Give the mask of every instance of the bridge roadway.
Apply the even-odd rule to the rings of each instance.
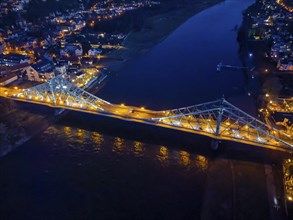
[[[278,131],[276,130],[269,131],[270,134],[276,136],[281,139],[275,139],[265,135],[261,136],[257,130],[252,126],[248,124],[239,127],[239,124],[230,122],[229,120],[221,121],[218,134],[217,134],[217,121],[216,117],[206,117],[203,115],[196,116],[191,112],[180,117],[174,114],[174,110],[158,111],[149,110],[142,107],[128,106],[121,104],[112,104],[101,99],[97,99],[92,103],[84,103],[74,97],[69,97],[56,93],[57,99],[56,103],[50,98],[45,99],[38,96],[30,97],[21,94],[22,90],[16,89],[5,90],[5,94],[3,95],[3,89],[0,91],[3,96],[14,100],[28,102],[36,104],[46,105],[54,108],[67,109],[93,114],[106,116],[123,120],[148,124],[193,133],[210,137],[214,139],[231,141],[277,150],[288,152],[292,152],[292,139],[290,134],[280,135]],[[209,109],[209,114],[213,114]]]
[[[89,93],[70,82],[61,76],[58,76],[48,82],[26,89],[20,89],[16,87],[10,89],[6,88],[0,88],[0,95],[15,100],[50,106],[54,108],[67,109],[116,118],[124,120],[142,123],[174,129],[186,132],[190,132],[211,137],[218,140],[236,141],[241,143],[279,150],[292,152],[293,147],[292,134],[277,130],[261,122],[247,114],[223,99],[188,107],[177,109],[162,111],[157,111],[131,106],[112,104]]]

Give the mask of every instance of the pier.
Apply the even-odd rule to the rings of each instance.
[[[218,71],[216,72],[220,72],[222,69],[223,68],[233,69],[237,70],[248,69],[248,67],[235,66],[229,65],[225,65],[221,63],[223,62],[220,62],[217,66],[216,70]]]

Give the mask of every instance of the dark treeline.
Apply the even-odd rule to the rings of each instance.
[[[92,6],[96,3],[101,2],[107,2],[103,0],[45,0],[47,1],[39,0],[31,0],[25,7],[21,13],[12,11],[7,14],[0,19],[0,28],[4,28],[6,26],[10,26],[16,23],[17,19],[24,18],[31,22],[35,22],[45,16],[48,16],[49,14],[57,11],[62,13],[71,11],[75,11],[80,8],[82,4],[85,10]],[[122,18],[116,19],[109,21],[103,21],[99,23],[100,27],[97,28],[102,31],[106,31],[113,28],[116,29],[120,32],[124,32],[129,29],[140,30],[143,25],[144,17],[147,16],[151,16],[158,13],[163,13],[171,10],[175,10],[189,3],[196,3],[192,0],[156,0],[162,3],[161,4],[148,10],[139,10],[128,13]],[[107,7],[107,3],[110,6],[112,2],[127,3],[133,2],[133,0],[113,0],[108,2],[103,6]],[[110,25],[112,28],[108,28],[107,25]]]
[[[125,13],[123,16],[109,20],[104,20],[97,22],[94,29],[95,31],[108,32],[126,33],[130,31],[139,31],[143,28],[145,24],[145,20],[149,17],[180,8],[184,6],[193,0],[179,0],[181,1],[173,0],[160,0],[161,4],[154,6],[150,8],[143,8]],[[122,2],[130,2],[132,1],[125,0]],[[98,1],[96,0],[92,0],[91,3]]]
[[[130,31],[131,30],[135,31],[139,31],[143,27],[144,21],[145,18],[148,12],[148,10],[144,9],[138,9],[140,10],[130,11],[124,14],[123,16],[109,20],[103,20],[98,22],[95,26],[95,31],[108,32],[126,33]]]
[[[29,4],[28,3],[24,9],[25,9],[26,13],[24,14],[24,18],[25,18],[29,21],[35,21],[35,20],[48,15],[53,12],[54,12],[58,11],[63,13],[69,10],[70,10],[74,9],[80,5],[81,1],[77,0],[58,0],[60,1],[52,0],[43,1],[41,0],[31,0]]]

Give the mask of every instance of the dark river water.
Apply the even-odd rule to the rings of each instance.
[[[252,209],[260,204],[267,204],[266,186],[262,164],[244,161],[235,161],[202,154],[188,146],[182,146],[167,142],[163,144],[150,139],[147,132],[135,131],[139,134],[128,134],[111,119],[107,124],[91,126],[86,122],[75,122],[71,120],[87,116],[77,113],[66,117],[10,154],[0,159],[0,219],[159,219],[218,219],[211,217],[211,213],[218,213],[224,219],[231,219],[232,180],[230,167],[234,164],[233,170],[239,175],[236,181],[241,190],[243,202],[250,205],[246,207],[240,207],[239,212]],[[227,70],[217,74],[216,66],[220,61],[232,65],[241,65],[238,53],[237,32],[233,30],[236,25],[240,26],[242,21],[242,11],[254,2],[253,0],[233,0],[221,3],[194,16],[183,24],[162,42],[156,46],[146,55],[130,62],[119,74],[112,78],[97,95],[114,103],[123,103],[157,109],[165,109],[195,104],[220,98],[224,95],[230,101],[243,108],[247,107],[247,103],[253,106],[253,101],[247,96],[246,81],[243,72]],[[267,205],[257,211],[246,215],[247,219],[267,219]],[[203,142],[198,148],[208,148],[208,144]],[[160,141],[160,132],[155,139]],[[251,183],[247,187],[246,182]]]
[[[242,11],[254,2],[249,0],[233,0],[222,3],[194,16],[182,25],[162,42],[155,47],[146,55],[132,62],[123,69],[114,79],[110,81],[105,89],[97,94],[103,98],[109,100],[115,103],[124,103],[132,105],[142,105],[151,108],[161,109],[186,106],[221,98],[223,94],[228,98],[239,98],[239,96],[248,94],[245,90],[247,82],[242,71],[228,70],[227,69],[220,73],[216,72],[216,67],[219,62],[235,66],[242,66],[238,53],[239,47],[237,40],[237,31],[233,30],[236,26],[240,26],[242,22]]]

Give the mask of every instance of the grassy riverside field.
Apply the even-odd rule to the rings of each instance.
[[[112,71],[116,71],[120,69],[126,61],[140,56],[146,53],[154,46],[160,42],[187,20],[194,15],[206,9],[223,1],[223,0],[207,0],[196,1],[188,0],[183,2],[173,7],[167,7],[161,6],[162,9],[156,13],[153,14],[145,19],[143,28],[139,31],[134,31],[130,32],[126,38],[123,43],[123,49],[115,50],[108,53],[108,56],[123,61],[116,61],[109,63],[108,68],[112,70]],[[174,1],[170,1],[174,3],[175,5]]]

